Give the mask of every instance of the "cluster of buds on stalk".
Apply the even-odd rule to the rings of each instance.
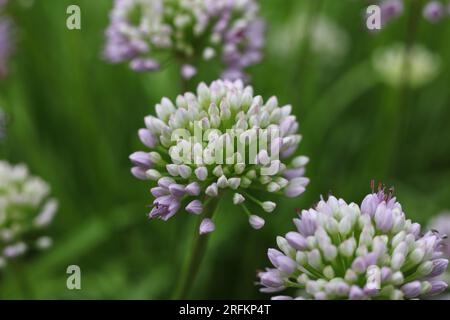
[[[302,211],[298,219],[294,219],[297,230],[277,238],[278,249],[268,249],[268,256],[273,266],[258,274],[262,292],[274,293],[290,288],[297,291],[295,296],[276,296],[272,299],[314,299],[318,300],[339,299],[413,299],[436,295],[447,289],[447,283],[437,278],[447,269],[448,261],[443,254],[442,249],[444,236],[435,231],[431,231],[421,234],[421,225],[407,220],[400,204],[392,194],[381,188],[378,192],[367,195],[360,206],[354,203],[347,204],[344,200],[330,196],[327,201],[321,200],[314,209]]]
[[[156,116],[145,117],[146,128],[139,130],[140,141],[151,151],[139,151],[132,154],[130,159],[134,166],[131,170],[134,176],[140,179],[152,181],[151,193],[155,197],[149,217],[168,220],[182,208],[190,213],[199,215],[203,213],[206,204],[213,199],[221,196],[227,191],[232,192],[233,203],[241,208],[247,213],[249,222],[253,228],[258,229],[264,225],[264,221],[249,205],[266,212],[273,212],[277,204],[271,200],[260,200],[257,195],[265,194],[269,196],[280,195],[290,197],[297,197],[303,193],[309,181],[304,175],[308,158],[304,156],[294,156],[302,137],[298,132],[299,125],[290,105],[280,107],[275,96],[264,103],[262,96],[255,96],[251,86],[244,86],[240,80],[234,82],[218,80],[208,86],[202,82],[198,87],[196,94],[189,92],[178,96],[174,102],[164,97],[156,107]],[[208,219],[201,224],[200,233],[206,233],[215,229],[212,220]]]
[[[30,250],[45,250],[53,244],[51,238],[43,234],[44,231],[52,221],[56,213],[58,205],[55,199],[49,198],[50,188],[46,182],[39,178],[30,175],[25,165],[12,165],[4,161],[0,161],[0,268],[6,266],[9,260],[16,258],[23,255]]]
[[[264,45],[264,24],[258,15],[259,8],[255,0],[116,0],[110,15],[110,24],[106,32],[107,40],[105,51],[105,58],[114,63],[129,61],[132,69],[136,71],[156,71],[162,67],[162,60],[166,60],[168,56],[182,61],[181,74],[186,80],[192,78],[197,72],[197,65],[201,60],[210,61],[217,57],[225,66],[222,78],[231,80],[247,78],[244,69],[259,62],[262,58],[262,49]]]

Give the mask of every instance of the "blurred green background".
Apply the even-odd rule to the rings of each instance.
[[[53,195],[60,200],[60,209],[50,231],[56,243],[49,251],[22,262],[20,275],[14,270],[6,270],[0,277],[0,298],[125,299],[162,299],[170,297],[174,289],[195,228],[196,218],[181,212],[167,223],[146,220],[147,206],[151,201],[148,185],[131,177],[128,155],[142,148],[136,134],[145,116],[154,112],[153,106],[164,96],[175,98],[181,89],[175,65],[155,74],[135,74],[124,65],[110,65],[102,60],[101,54],[111,1],[73,0],[37,0],[28,8],[13,4],[11,9],[16,25],[15,35],[16,47],[8,78],[0,81],[0,104],[9,114],[8,137],[1,145],[1,157],[13,163],[23,162],[52,185]],[[299,152],[310,157],[307,174],[311,182],[305,194],[298,199],[279,199],[277,212],[266,219],[266,226],[258,232],[250,228],[245,215],[223,202],[216,217],[216,230],[211,236],[207,254],[190,298],[268,298],[255,288],[256,270],[267,266],[266,249],[275,245],[275,237],[292,229],[296,208],[308,208],[329,192],[348,201],[360,202],[369,191],[371,178],[395,186],[397,196],[409,217],[423,224],[444,208],[450,208],[450,107],[449,73],[450,43],[450,18],[435,26],[421,19],[412,19],[410,10],[380,33],[372,34],[365,29],[363,17],[363,1],[309,0],[261,0],[261,10],[268,23],[268,40],[264,62],[250,70],[255,92],[266,98],[276,94],[281,104],[291,104],[300,122],[303,139]],[[406,40],[420,43],[441,57],[440,72],[434,80],[419,89],[393,88],[380,81],[371,64],[373,52],[378,48]],[[304,32],[322,15],[330,19],[347,35],[339,43],[347,45],[347,50],[337,58],[319,54],[313,50],[314,37],[298,40],[298,16],[305,17]],[[66,7],[71,4],[80,5],[82,14],[82,30],[69,31],[66,27]],[[82,272],[82,290],[69,291],[66,287],[66,267],[73,264],[80,265]],[[188,84],[192,91],[200,80],[209,82],[219,76],[215,69],[204,65],[199,74]],[[26,283],[28,289],[22,290],[18,282]]]

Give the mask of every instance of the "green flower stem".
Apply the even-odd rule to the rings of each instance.
[[[379,122],[383,124],[385,135],[378,139],[378,146],[374,151],[379,154],[384,154],[383,159],[379,159],[376,155],[372,158],[378,159],[375,166],[378,170],[378,176],[384,179],[394,172],[398,163],[396,163],[396,154],[399,150],[398,147],[401,141],[405,123],[405,119],[413,103],[411,93],[411,88],[407,81],[410,72],[409,59],[409,54],[411,49],[415,43],[421,16],[421,11],[423,0],[411,0],[409,6],[408,17],[404,42],[405,46],[404,51],[404,64],[401,71],[403,79],[402,83],[398,88],[394,88],[389,91],[387,97],[387,101],[384,105]]]
[[[256,198],[252,196],[248,193],[244,193],[244,195],[257,204],[261,206],[262,204],[262,202]]]
[[[311,82],[311,76],[308,76],[308,78],[303,77],[303,75],[315,75],[316,72],[311,72],[311,61],[309,61],[311,54],[310,50],[311,48],[312,34],[314,30],[316,21],[320,15],[323,8],[325,0],[316,0],[307,2],[306,15],[306,20],[304,24],[304,30],[305,36],[303,40],[303,45],[298,57],[296,65],[298,66],[298,70],[302,70],[302,72],[295,72],[292,77],[292,83],[300,83],[299,88],[303,87],[308,86],[308,79],[311,84],[315,84],[318,78],[314,78]],[[298,90],[298,99],[304,100],[304,96],[307,94],[307,90],[301,89],[303,90]]]
[[[11,261],[10,263],[11,269],[11,273],[15,279],[14,279],[17,285],[17,291],[21,299],[32,299],[33,297],[33,292],[28,282],[28,278],[20,263],[17,261]]]
[[[209,238],[209,234],[203,235],[199,235],[199,227],[203,219],[208,218],[212,218],[217,210],[219,200],[217,198],[213,198],[208,203],[205,210],[206,214],[200,217],[199,221],[195,229],[193,244],[191,250],[190,255],[185,264],[181,274],[177,289],[175,290],[174,299],[180,300],[182,299],[186,299],[194,283],[206,250],[207,244]]]
[[[244,211],[247,215],[248,216],[249,216],[250,218],[251,214],[249,210],[245,204],[243,203],[240,204]]]

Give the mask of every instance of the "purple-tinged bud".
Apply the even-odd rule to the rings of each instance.
[[[286,179],[291,180],[295,178],[302,177],[305,173],[305,168],[301,167],[300,168],[288,169],[283,172],[283,175]]]
[[[143,180],[147,180],[146,170],[141,167],[132,167],[131,170],[132,175],[138,179]]]
[[[352,268],[355,272],[360,273],[360,274],[365,272],[367,267],[367,266],[363,257],[359,257],[355,259],[352,264]]]
[[[283,286],[283,280],[280,275],[278,271],[274,270],[272,270],[262,274],[260,278],[261,284],[268,287],[278,288]]]
[[[142,143],[146,146],[150,148],[154,148],[156,146],[157,142],[157,138],[147,129],[139,129],[138,134],[139,137]]]
[[[191,65],[187,64],[184,64],[181,68],[181,74],[184,79],[189,80],[197,74],[197,69]]]
[[[415,236],[416,239],[420,234],[421,227],[420,224],[416,223],[413,223],[411,226],[409,231]]]
[[[360,300],[365,298],[365,295],[363,290],[357,286],[355,285],[353,285],[350,289],[349,295],[349,299],[352,300]]]
[[[152,162],[148,153],[140,151],[136,152],[135,152],[129,156],[130,161],[135,165],[138,166],[148,169],[152,167],[153,166],[153,162]]]
[[[316,230],[316,224],[314,220],[313,215],[307,211],[303,211],[300,217],[300,219],[294,219],[294,223],[300,233],[301,234],[306,237],[309,236],[313,235]]]
[[[276,258],[276,259],[278,266],[278,268],[279,270],[288,274],[292,274],[296,269],[296,262],[292,259],[291,258],[284,255],[281,255]]]
[[[191,176],[192,172],[192,168],[186,165],[181,165],[178,167],[178,171],[180,175],[180,176],[186,179],[187,179]]]
[[[326,260],[331,262],[332,261],[336,258],[337,254],[337,248],[333,245],[328,244],[328,245],[323,246],[323,255],[325,259]]]
[[[440,294],[441,293],[447,289],[448,285],[446,282],[439,280],[434,280],[430,281],[431,285],[431,289],[426,293],[431,296]]]
[[[192,196],[198,196],[200,193],[200,186],[197,182],[193,182],[189,184],[188,184],[185,189],[186,193]]]
[[[215,226],[214,222],[210,219],[208,218],[204,218],[206,219],[203,219],[200,225],[199,231],[200,235],[201,235],[213,232],[215,230]]]
[[[202,201],[197,200],[193,200],[185,208],[187,212],[194,214],[201,214],[203,211],[203,206],[201,202]]]
[[[418,296],[421,292],[421,285],[420,281],[413,281],[402,286],[401,289],[406,297],[409,298],[414,298]]]
[[[364,257],[365,262],[367,266],[375,265],[377,261],[378,257],[378,253],[374,252],[373,252],[366,254]]]
[[[304,186],[300,185],[287,185],[289,186],[285,188],[284,193],[287,197],[292,198],[298,197],[300,195],[306,190]]]
[[[290,116],[283,118],[280,123],[279,129],[280,131],[280,135],[284,137],[288,135],[292,127],[296,122],[295,117],[291,116]]]
[[[178,197],[182,197],[185,193],[185,186],[178,184],[173,184],[169,186],[170,193],[174,196],[180,198]]]
[[[369,283],[365,285],[363,290],[365,295],[369,296],[369,297],[377,295],[379,292],[380,291],[379,288],[375,287],[375,284],[371,283],[370,285]]]
[[[162,187],[155,187],[151,189],[151,191],[152,195],[156,198],[167,195],[171,194],[169,193],[171,192],[167,189]]]
[[[320,292],[315,293],[314,295],[314,299],[317,300],[327,300],[327,296],[325,292],[320,291]]]
[[[249,224],[250,222],[251,227],[257,230],[261,229],[264,225],[265,224],[265,220],[262,218],[256,215],[250,215],[249,220]]]
[[[168,189],[170,186],[171,185],[175,183],[175,180],[169,177],[163,177],[158,180],[158,185],[163,188]]]
[[[291,180],[290,181],[288,185],[285,189],[284,192],[287,197],[296,197],[303,193],[305,189],[309,182],[309,178],[299,177]]]
[[[285,237],[290,246],[297,250],[304,250],[307,248],[307,244],[306,240],[300,233],[296,232],[288,232]]]
[[[197,178],[201,181],[207,180],[206,179],[208,175],[208,172],[206,167],[200,167],[195,169],[195,174]]]
[[[392,258],[391,261],[391,267],[395,270],[399,270],[403,265],[405,261],[405,255],[402,253],[394,253]]]
[[[381,270],[381,282],[385,282],[389,280],[392,274],[392,272],[390,268],[386,267],[382,267]]]
[[[362,202],[361,207],[361,213],[363,214],[367,214],[372,217],[374,216],[377,209],[378,205],[380,202],[378,198],[375,194],[370,194],[366,196]]]
[[[274,267],[278,268],[278,264],[277,259],[279,256],[283,256],[284,254],[280,251],[276,249],[270,248],[269,247],[267,254],[268,257]]]
[[[376,225],[378,229],[384,232],[387,232],[392,228],[393,224],[393,216],[392,211],[393,210],[387,209],[383,202],[380,206],[379,205],[375,214],[375,219]]]
[[[428,276],[429,277],[435,277],[440,275],[445,272],[448,266],[448,260],[446,259],[436,259],[432,261],[433,263],[433,268],[431,272]]]

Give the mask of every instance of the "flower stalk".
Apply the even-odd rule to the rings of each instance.
[[[185,299],[188,297],[190,290],[194,284],[202,262],[205,255],[209,237],[209,235],[203,235],[198,232],[202,223],[206,219],[212,219],[218,208],[218,204],[219,202],[217,198],[212,198],[206,205],[205,215],[199,219],[197,227],[195,229],[192,247],[186,260],[176,289],[174,295],[174,299],[179,300]]]

